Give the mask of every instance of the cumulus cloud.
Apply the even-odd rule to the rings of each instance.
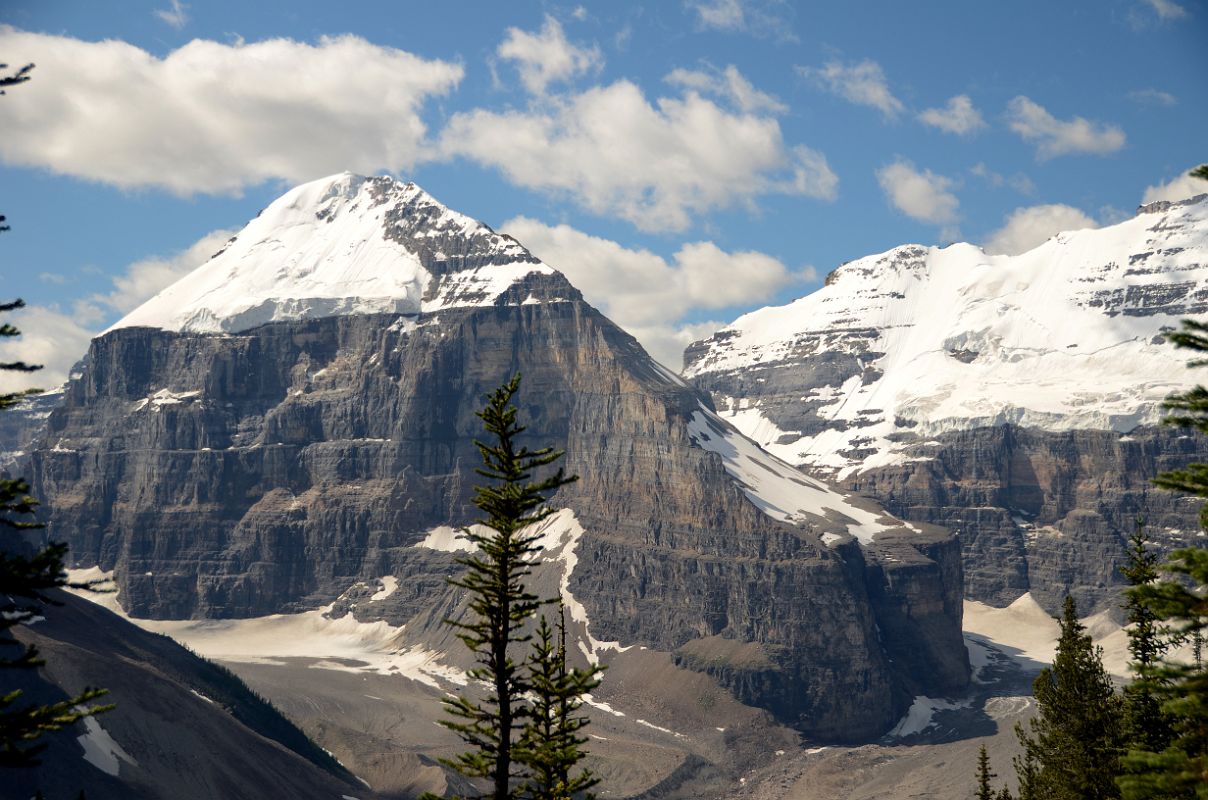
[[[953,180],[925,169],[921,172],[909,161],[899,160],[877,171],[877,178],[887,199],[898,210],[916,221],[949,227],[958,221],[959,199],[950,190],[956,185]]]
[[[35,167],[126,188],[159,187],[179,194],[234,193],[272,178],[298,182],[347,169],[364,172],[407,170],[420,156],[427,130],[419,112],[427,99],[455,89],[464,72],[461,66],[371,44],[356,36],[323,37],[315,45],[280,39],[251,43],[195,40],[161,58],[121,41],[87,42],[67,37],[24,32],[0,25],[0,49],[16,63],[38,62],[38,90],[11,94],[0,108],[0,158],[9,164]]]
[[[568,41],[560,23],[550,15],[546,15],[543,27],[535,34],[512,27],[508,28],[505,38],[496,51],[500,58],[514,62],[519,72],[521,80],[527,90],[534,95],[543,95],[549,83],[567,81],[593,70],[598,70],[603,64],[603,57],[598,47],[585,48],[577,46]]]
[[[0,361],[20,360],[43,365],[44,369],[23,376],[5,375],[6,385],[16,382],[18,389],[33,387],[54,388],[66,381],[70,368],[86,353],[90,339],[101,332],[106,323],[130,311],[208,260],[227,242],[234,232],[219,229],[204,236],[188,248],[169,256],[146,258],[130,264],[122,273],[112,277],[112,289],[75,301],[69,313],[60,307],[27,307],[4,317],[23,332],[19,339],[0,340]]]
[[[217,230],[204,236],[188,248],[167,257],[151,257],[130,264],[122,274],[114,277],[112,291],[91,296],[90,302],[104,307],[107,311],[125,314],[207,261],[224,246],[236,232],[232,230]]]
[[[1201,194],[1208,193],[1208,180],[1190,176],[1187,169],[1167,182],[1147,187],[1143,195],[1142,203],[1146,204],[1158,201],[1174,201],[1186,199]]]
[[[800,194],[828,200],[836,196],[838,181],[823,155],[804,146],[786,146],[778,123],[772,116],[729,111],[693,91],[680,98],[660,98],[652,104],[635,84],[624,80],[555,99],[536,110],[497,112],[482,109],[454,114],[442,134],[441,151],[448,157],[460,156],[500,170],[514,184],[564,197],[595,213],[619,216],[646,231],[686,229],[693,213],[754,203],[755,197],[770,193]]]
[[[931,108],[918,113],[918,119],[925,124],[956,135],[967,135],[985,127],[986,124],[980,112],[974,107],[970,98],[966,95],[958,95],[951,98],[944,108]]]
[[[1160,19],[1165,21],[1185,18],[1188,14],[1187,10],[1182,6],[1172,0],[1144,0],[1145,5],[1149,6]]]
[[[501,229],[519,240],[542,260],[561,271],[582,291],[586,299],[635,336],[659,360],[678,369],[683,347],[701,336],[700,325],[679,322],[685,315],[698,310],[713,310],[768,300],[776,291],[792,283],[814,278],[812,270],[791,271],[780,260],[755,251],[727,252],[708,240],[683,244],[669,260],[646,249],[630,249],[608,239],[592,236],[564,224],[552,226],[524,216],[507,221]],[[721,326],[708,327],[706,334]]]
[[[896,118],[904,109],[904,105],[892,94],[883,70],[879,64],[869,59],[850,65],[835,61],[829,62],[821,67],[796,67],[798,73],[818,86],[852,103],[877,109],[888,119]]]
[[[4,391],[20,391],[32,388],[53,389],[66,382],[70,369],[86,353],[89,341],[96,333],[84,326],[76,313],[64,313],[61,309],[34,306],[6,313],[2,321],[13,325],[22,332],[22,336],[0,339],[0,362],[19,361],[40,365],[43,369],[30,373],[4,373]]]
[[[987,237],[984,248],[987,253],[1014,255],[1028,251],[1041,244],[1059,232],[1099,227],[1098,223],[1079,209],[1063,204],[1047,204],[1015,209],[1008,217],[1004,225]]]
[[[1068,154],[1088,154],[1105,155],[1121,149],[1126,141],[1125,134],[1118,126],[1093,122],[1081,117],[1075,117],[1069,120],[1059,120],[1040,105],[1025,96],[1017,96],[1009,102],[1007,112],[1010,128],[1025,140],[1037,145],[1037,157],[1042,160]]]
[[[721,71],[710,65],[700,70],[675,69],[665,77],[665,81],[672,85],[705,94],[710,94],[727,100],[743,112],[764,112],[780,114],[786,111],[787,107],[776,98],[754,87],[733,64]]]

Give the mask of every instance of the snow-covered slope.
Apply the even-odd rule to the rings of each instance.
[[[1166,343],[1162,334],[1177,326],[1180,318],[1208,312],[1208,194],[1187,201],[1146,205],[1134,218],[1108,228],[1062,233],[1019,256],[990,256],[968,243],[942,248],[909,245],[847,263],[833,272],[819,291],[785,306],[757,310],[688,349],[685,374],[713,392],[722,415],[773,453],[790,462],[845,474],[901,460],[904,443],[916,444],[941,433],[1011,422],[1043,430],[1092,429],[1126,431],[1158,419],[1162,399],[1196,379],[1186,368],[1187,355]]]
[[[508,287],[531,273],[553,274],[514,240],[443,206],[415,184],[343,173],[296,187],[269,205],[209,261],[127,315],[110,329],[141,326],[191,332],[236,332],[275,321],[349,314],[390,313],[411,315],[457,306],[492,304]]]

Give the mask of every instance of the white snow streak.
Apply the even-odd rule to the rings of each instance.
[[[720,456],[727,471],[738,483],[749,499],[766,514],[781,521],[795,523],[806,521],[835,520],[845,524],[848,533],[863,544],[870,544],[877,534],[888,529],[891,524],[910,526],[886,515],[859,508],[836,490],[766,452],[727,423],[703,407],[694,413],[687,428],[696,445]],[[832,533],[823,535],[823,542],[831,546],[842,538]]]

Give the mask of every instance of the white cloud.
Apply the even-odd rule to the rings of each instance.
[[[682,98],[661,98],[651,103],[634,83],[622,81],[555,99],[541,109],[504,112],[476,110],[454,114],[442,135],[441,146],[445,156],[463,156],[501,171],[513,184],[565,197],[595,213],[619,216],[644,230],[682,230],[690,224],[692,214],[753,203],[757,196],[769,193],[797,194],[833,200],[839,181],[821,154],[802,146],[786,147],[778,122],[771,116],[730,112],[692,91]]]
[[[734,33],[744,33],[762,37],[769,37],[785,41],[796,41],[789,18],[793,8],[784,0],[685,0],[684,5],[695,14],[698,25],[702,28]]]
[[[421,155],[427,130],[419,112],[427,98],[451,92],[463,75],[463,67],[372,44],[356,36],[324,37],[315,45],[280,39],[248,44],[195,40],[161,58],[121,41],[88,42],[66,37],[23,32],[0,25],[0,52],[38,62],[37,89],[10,94],[2,108],[4,135],[0,140],[0,158],[10,164],[36,167],[125,188],[158,187],[177,193],[237,193],[244,187],[275,179],[298,182],[347,169],[368,173],[408,169]]]
[[[832,61],[819,68],[797,66],[798,73],[830,92],[843,98],[852,103],[877,109],[888,119],[896,118],[904,109],[904,105],[892,94],[885,75],[880,65],[870,59],[854,64],[848,65]]]
[[[1147,187],[1143,195],[1142,204],[1146,204],[1158,201],[1175,201],[1185,199],[1208,192],[1208,180],[1190,176],[1187,169],[1167,182]]]
[[[113,289],[107,293],[93,295],[89,301],[121,314],[125,314],[207,261],[225,245],[236,232],[231,230],[217,230],[204,236],[191,246],[168,257],[151,257],[130,264],[122,274],[113,278]]]
[[[4,379],[4,391],[20,391],[31,388],[52,389],[64,383],[72,366],[83,356],[94,333],[81,324],[77,314],[63,313],[60,309],[33,306],[7,313],[0,317],[0,322],[12,324],[22,332],[22,336],[0,339],[0,361],[6,362],[19,361],[42,366],[41,370],[29,373],[6,372]]]
[[[587,19],[589,15],[589,13],[585,6],[580,5],[575,7],[571,13],[571,16],[578,21],[583,21]]]
[[[699,23],[704,27],[722,30],[735,31],[744,29],[746,25],[746,17],[741,0],[689,0],[686,4],[689,8],[696,12]]]
[[[1129,91],[1127,95],[1128,99],[1140,105],[1164,107],[1172,107],[1178,104],[1178,99],[1170,93],[1152,88]]]
[[[524,216],[507,221],[501,229],[519,240],[537,256],[566,275],[587,300],[636,337],[659,360],[678,369],[683,347],[700,336],[700,324],[688,325],[679,321],[695,310],[712,310],[765,301],[780,289],[792,283],[814,278],[812,269],[794,273],[776,258],[755,251],[726,252],[710,241],[685,243],[669,260],[646,249],[630,249],[608,239],[592,236],[564,224],[551,226]]]
[[[170,9],[157,9],[153,12],[155,16],[176,30],[182,30],[190,19],[185,10],[189,7],[180,0],[170,0]]]
[[[514,27],[508,28],[505,38],[496,51],[500,58],[515,62],[522,81],[528,91],[535,95],[543,95],[550,83],[570,80],[577,76],[600,68],[604,62],[599,47],[579,48],[568,41],[560,24],[553,16],[546,15],[543,27],[536,33],[526,32]]]
[[[1048,204],[1018,208],[1010,214],[1003,226],[988,236],[984,248],[987,253],[1015,255],[1033,249],[1059,232],[1099,227],[1097,222],[1079,209],[1064,204]]]
[[[1004,186],[1008,186],[1021,194],[1028,195],[1033,194],[1036,189],[1034,182],[1027,176],[1021,173],[1015,173],[1009,176],[1005,176],[991,169],[982,161],[970,168],[970,173],[984,180],[993,188],[1000,188]]]
[[[1126,141],[1125,133],[1117,126],[1093,122],[1079,116],[1067,121],[1057,119],[1044,108],[1025,96],[1017,96],[1009,102],[1007,111],[1010,128],[1024,139],[1037,145],[1037,157],[1043,160],[1066,154],[1093,154],[1102,155],[1114,152],[1122,148]]]
[[[669,84],[705,94],[709,94],[729,100],[735,107],[745,112],[765,112],[778,114],[786,111],[787,107],[775,97],[755,88],[739,71],[733,64],[722,70],[709,66],[701,70],[675,69],[664,78]]]
[[[1187,10],[1182,6],[1172,0],[1144,0],[1145,4],[1149,6],[1157,15],[1161,20],[1172,20],[1185,18],[1188,14]]]
[[[919,113],[918,118],[923,123],[957,135],[967,135],[987,126],[979,110],[974,107],[970,98],[966,95],[958,95],[950,98],[945,108],[930,108]]]
[[[950,190],[956,185],[952,179],[927,170],[919,171],[909,161],[899,160],[877,171],[877,178],[887,198],[894,207],[916,221],[944,226],[953,226],[958,219],[959,199]]]

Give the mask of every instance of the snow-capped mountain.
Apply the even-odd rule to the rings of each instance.
[[[189,332],[238,332],[271,322],[354,314],[390,313],[410,315],[456,307],[493,304],[511,285],[533,273],[548,275],[554,273],[513,239],[444,206],[414,184],[344,173],[297,186],[267,207],[210,260],[127,315],[108,330],[142,326]]]
[[[719,414],[773,454],[874,497],[901,518],[944,525],[960,535],[968,597],[1004,605],[1030,590],[1052,610],[1068,591],[1086,608],[1116,605],[1124,540],[1140,514],[1148,520],[1153,535],[1170,546],[1197,538],[1196,504],[1154,489],[1149,480],[1159,471],[1208,457],[1201,439],[1159,424],[1163,399],[1205,378],[1187,366],[1188,355],[1165,340],[1182,318],[1208,313],[1208,194],[1188,201],[1145,205],[1134,218],[1106,228],[1063,233],[1021,256],[991,256],[966,243],[942,248],[909,245],[847,263],[833,271],[819,290],[785,306],[757,310],[688,348],[685,377],[712,395]]]
[[[222,252],[97,338],[30,456],[31,483],[48,508],[51,534],[68,539],[78,566],[112,572],[127,613],[156,619],[259,618],[270,628],[286,612],[325,627],[328,614],[392,631],[392,656],[376,664],[419,670],[426,692],[456,672],[463,649],[443,622],[463,598],[444,580],[456,568],[453,530],[478,518],[472,502],[482,397],[518,371],[524,376],[518,405],[534,442],[566,451],[565,468],[581,478],[556,496],[565,513],[551,519],[544,592],[559,592],[569,609],[578,654],[609,660],[633,677],[615,695],[607,682],[595,693],[598,703],[656,708],[682,678],[767,712],[808,735],[845,740],[880,735],[902,716],[913,695],[963,687],[970,672],[960,633],[960,562],[956,541],[942,528],[903,522],[868,500],[807,477],[762,450],[714,413],[710,398],[652,360],[635,340],[588,305],[560,272],[534,258],[517,242],[446,208],[414,185],[344,174],[296,188],[241,230]],[[728,723],[675,709],[666,713],[711,736]],[[673,730],[648,710],[636,720]]]
[[[1161,400],[1195,380],[1186,367],[1187,355],[1166,344],[1162,334],[1177,326],[1180,318],[1208,312],[1208,199],[1208,195],[1180,203],[1160,203],[1142,208],[1134,218],[1107,228],[1062,233],[1019,256],[991,256],[969,243],[940,248],[908,245],[844,264],[829,275],[823,288],[788,305],[754,310],[687,351],[685,375],[712,389],[720,413],[757,442],[788,461],[845,476],[903,460],[909,445],[942,433],[1009,423],[1052,431],[1079,429],[1126,431],[1159,421]]]

